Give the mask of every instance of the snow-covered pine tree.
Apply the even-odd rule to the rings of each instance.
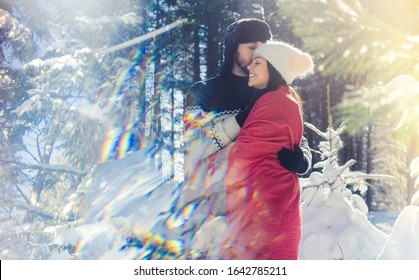
[[[320,156],[322,160],[313,165],[314,169],[321,169],[311,173],[308,179],[302,179],[301,185],[302,189],[303,213],[303,232],[300,247],[300,259],[375,259],[380,251],[386,239],[386,235],[373,226],[367,219],[368,208],[361,196],[352,193],[349,187],[355,191],[362,193],[366,191],[367,185],[364,179],[382,178],[387,176],[371,175],[349,169],[356,162],[352,159],[341,165],[338,156],[340,150],[343,146],[340,136],[344,131],[345,125],[341,124],[337,129],[333,129],[328,90],[329,126],[324,132],[309,123],[304,124],[316,133],[324,140],[318,144]]]
[[[29,207],[29,200],[24,186],[16,184],[16,179],[20,176],[19,168],[15,164],[20,145],[21,138],[23,134],[23,129],[15,122],[16,117],[13,111],[19,102],[24,102],[28,97],[25,91],[25,77],[23,71],[15,67],[14,63],[24,63],[34,55],[35,51],[35,46],[31,32],[12,12],[12,4],[1,1],[0,4],[0,128],[0,199],[1,203],[0,212],[0,250],[2,259],[20,259],[32,254],[28,247],[27,237],[24,228],[22,228],[22,220],[27,212],[43,214],[38,207]]]
[[[127,109],[127,99],[137,99],[127,85],[126,76],[136,80],[136,75],[125,75],[133,67],[130,54],[127,50],[107,58],[96,56],[96,51],[124,40],[133,33],[137,34],[139,18],[131,9],[129,0],[117,2],[109,1],[98,3],[94,1],[73,1],[69,4],[58,1],[40,1],[29,7],[18,5],[13,8],[18,17],[0,9],[1,66],[0,70],[1,100],[0,122],[7,125],[1,132],[1,181],[6,183],[1,189],[2,217],[9,222],[2,222],[2,258],[41,259],[49,258],[51,252],[49,246],[56,233],[64,228],[74,226],[83,215],[81,204],[98,161],[105,132],[109,128],[124,126],[127,114],[135,115]],[[30,16],[40,16],[32,10],[36,5],[46,17],[42,20],[55,23],[47,27],[49,36],[42,37],[27,28]],[[113,8],[118,5],[118,12]]]

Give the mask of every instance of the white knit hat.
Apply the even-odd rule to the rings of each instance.
[[[289,44],[283,42],[273,41],[269,41],[262,44],[255,50],[255,54],[259,54],[269,61],[272,65],[282,76],[285,80],[287,84],[291,84],[294,79],[298,77],[302,78],[312,73],[314,67],[313,62],[311,56],[307,53],[305,53]]]

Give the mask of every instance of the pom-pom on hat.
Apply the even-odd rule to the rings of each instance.
[[[308,53],[305,53],[291,45],[284,42],[273,41],[269,41],[262,44],[255,50],[255,54],[258,54],[262,56],[271,63],[274,68],[279,72],[286,82],[287,84],[291,84],[295,78],[303,78],[312,73],[314,69],[314,66],[312,58]]]

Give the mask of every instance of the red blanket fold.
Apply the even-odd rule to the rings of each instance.
[[[276,153],[284,147],[290,149],[296,144],[300,144],[303,131],[303,127],[300,108],[287,87],[284,86],[275,91],[267,93],[258,100],[243,126],[229,155],[226,179],[227,191],[227,215],[229,223],[228,241],[224,249],[224,257],[228,259],[298,259],[298,249],[301,233],[301,221],[300,189],[297,175],[287,170],[280,165]]]

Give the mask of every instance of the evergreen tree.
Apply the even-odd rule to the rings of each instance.
[[[377,125],[386,121],[384,120],[377,123],[365,123],[368,114],[364,114],[369,108],[363,106],[362,96],[366,88],[370,88],[381,82],[387,82],[398,75],[403,74],[418,75],[416,60],[410,58],[418,56],[414,37],[417,32],[417,1],[399,1],[382,5],[376,1],[366,1],[348,0],[346,1],[283,1],[281,8],[292,22],[293,31],[303,40],[305,48],[314,55],[318,71],[332,87],[335,97],[332,105],[342,104],[346,109],[339,105],[334,108],[341,120],[345,120],[348,126],[347,131],[349,135],[344,137],[345,146],[342,154],[347,159],[353,157],[360,163],[357,167],[367,172],[377,171],[378,167],[372,158],[383,158],[384,154],[398,155],[401,148],[394,146],[395,150],[383,149],[379,148],[383,139],[378,138],[386,129]],[[397,178],[406,175],[406,163],[405,156],[396,156],[397,163],[402,169],[386,166],[380,173],[398,172]],[[406,189],[402,181],[398,180],[388,184],[397,188]],[[397,205],[390,208],[400,208],[404,205]],[[393,197],[400,193],[396,190]],[[369,155],[371,151],[375,151],[373,155]]]
[[[18,1],[19,5],[12,8],[20,16],[19,21],[8,12],[0,11],[6,20],[1,27],[2,35],[7,35],[7,40],[2,42],[1,46],[9,51],[1,53],[6,58],[2,60],[1,79],[1,102],[5,109],[1,115],[1,121],[8,124],[2,132],[2,170],[6,184],[2,189],[2,198],[5,203],[4,214],[12,219],[7,231],[17,242],[6,242],[12,258],[15,257],[13,252],[17,251],[21,253],[20,258],[45,258],[49,253],[40,243],[48,243],[53,236],[47,233],[40,233],[46,226],[69,225],[81,216],[80,209],[80,200],[88,185],[88,172],[93,171],[101,156],[101,147],[107,130],[123,126],[127,115],[125,105],[129,104],[131,99],[126,80],[132,78],[123,72],[132,69],[128,51],[121,52],[111,58],[98,55],[98,50],[126,40],[135,32],[139,21],[138,16],[130,11],[129,0],[117,5],[126,4],[124,9],[119,8],[116,14],[112,0],[98,5],[92,1],[82,1],[86,5],[81,6],[74,0],[71,4],[52,1],[35,6],[42,9],[42,14],[48,14],[48,22],[54,20],[55,24],[50,26],[49,38],[38,36],[33,43],[31,33],[22,26],[34,22],[32,10],[26,10],[25,1]],[[23,222],[28,224],[25,230],[19,227]],[[107,18],[100,13],[111,13]],[[37,46],[38,52],[29,52]],[[37,58],[29,61],[36,54]],[[21,249],[13,250],[21,245]],[[76,196],[78,203],[73,200]]]

